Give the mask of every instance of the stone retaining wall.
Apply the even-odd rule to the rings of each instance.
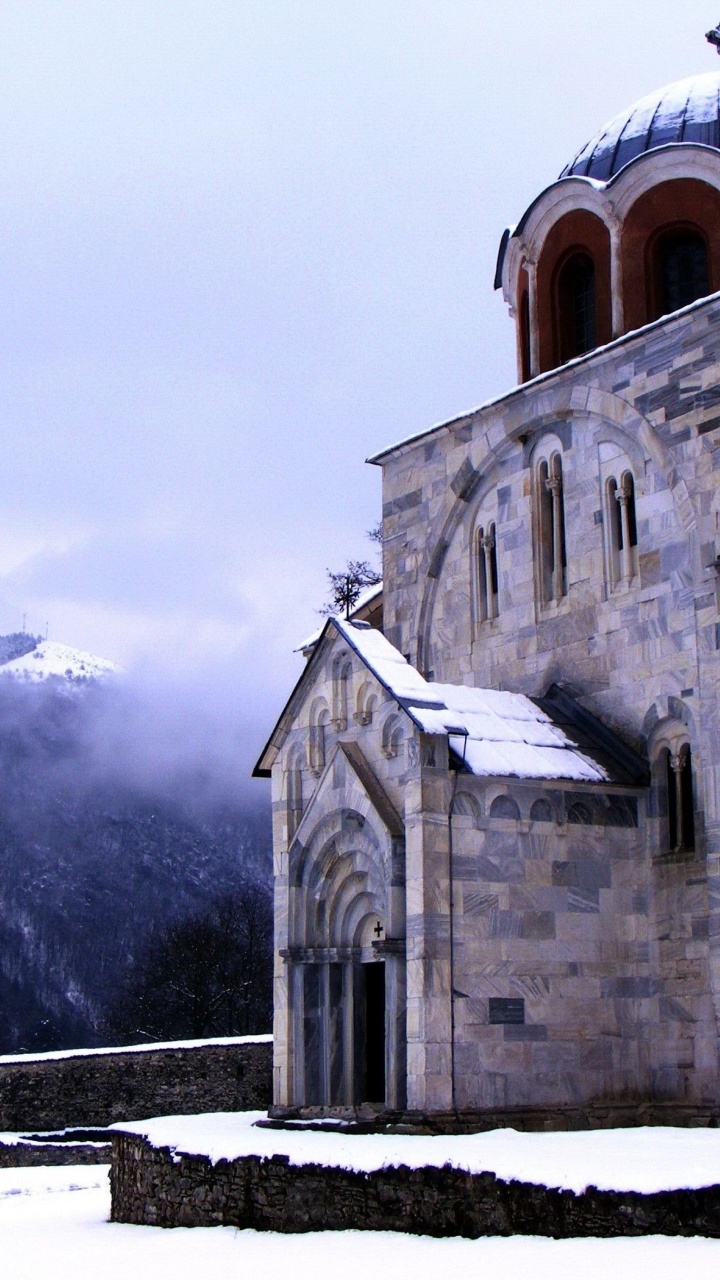
[[[720,1237],[720,1187],[649,1194],[588,1190],[579,1195],[514,1181],[504,1182],[490,1173],[470,1174],[451,1168],[389,1169],[360,1173],[311,1165],[295,1166],[281,1155],[268,1160],[252,1157],[212,1164],[205,1156],[173,1157],[167,1148],[155,1148],[137,1136],[114,1134],[111,1174],[112,1221],[165,1227],[225,1225],[289,1233],[323,1230],[389,1230],[434,1236],[541,1235],[559,1238],[578,1236],[608,1237],[654,1234]]]
[[[165,1114],[193,1114],[212,1111],[266,1109],[272,1100],[272,1044],[267,1040],[195,1046],[166,1047],[138,1052],[120,1050],[63,1057],[32,1058],[27,1061],[0,1062],[0,1130],[16,1132],[86,1126],[103,1126],[119,1121]]]
[[[17,1143],[0,1143],[0,1169],[54,1165],[105,1164],[109,1163],[111,1158],[111,1144],[91,1143],[46,1142],[40,1143],[22,1141]]]

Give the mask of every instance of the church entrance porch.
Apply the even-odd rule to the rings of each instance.
[[[366,1104],[383,1107],[395,1105],[396,1081],[394,1036],[389,1034],[386,962],[382,959],[364,960],[361,954],[345,960],[327,960],[323,957],[294,967],[295,1006],[299,1015],[295,1020],[295,1104],[306,1107],[354,1108]]]

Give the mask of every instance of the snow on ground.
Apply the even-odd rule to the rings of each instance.
[[[96,1056],[112,1054],[139,1053],[162,1050],[191,1049],[212,1046],[223,1046],[253,1043],[271,1043],[272,1034],[260,1034],[235,1037],[224,1037],[165,1042],[148,1042],[136,1045],[82,1049],[49,1051],[36,1054],[24,1054],[0,1055],[0,1066],[19,1063],[37,1062],[87,1056]]]
[[[155,1147],[168,1147],[179,1154],[207,1154],[213,1162],[251,1154],[269,1157],[276,1153],[288,1156],[292,1164],[317,1163],[331,1167],[365,1171],[399,1165],[413,1167],[450,1165],[472,1172],[494,1172],[498,1177],[582,1192],[590,1184],[600,1189],[645,1192],[720,1185],[720,1130],[659,1127],[556,1133],[526,1133],[507,1128],[471,1135],[352,1134],[304,1129],[280,1130],[256,1127],[255,1122],[267,1113],[243,1112],[162,1117],[111,1126],[146,1137]]]
[[[15,1280],[68,1280],[101,1276],[103,1280],[126,1280],[129,1275],[152,1276],[154,1280],[204,1280],[209,1276],[248,1277],[260,1275],[266,1280],[317,1280],[318,1275],[342,1275],[343,1280],[367,1280],[368,1276],[392,1274],[399,1280],[434,1280],[449,1269],[462,1276],[510,1280],[531,1272],[534,1280],[596,1280],[635,1280],[639,1277],[668,1280],[687,1274],[695,1280],[716,1280],[720,1267],[720,1240],[653,1237],[630,1239],[556,1241],[531,1237],[489,1238],[473,1241],[455,1237],[441,1240],[390,1233],[337,1232],[282,1235],[227,1228],[162,1229],[108,1223],[110,1200],[106,1166],[76,1167],[0,1170],[0,1237],[4,1274]]]
[[[44,640],[40,642],[34,650],[3,665],[0,669],[0,676],[38,682],[48,677],[59,677],[69,681],[97,679],[119,672],[120,668],[113,662],[57,642]]]

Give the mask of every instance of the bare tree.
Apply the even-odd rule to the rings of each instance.
[[[265,1032],[272,1028],[272,916],[270,896],[266,888],[248,883],[234,892],[218,898],[208,912],[171,924],[148,949],[124,992],[109,1027],[110,1034],[128,1041],[139,1038],[152,1040],[207,1037]]]
[[[330,586],[329,601],[319,612],[324,616],[330,616],[342,613],[348,619],[364,588],[378,584],[381,580],[381,576],[368,561],[349,561],[343,571],[337,573],[327,570]]]

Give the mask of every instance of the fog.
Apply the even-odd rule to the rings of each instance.
[[[368,554],[365,533],[380,517],[380,473],[363,462],[373,451],[508,389],[514,382],[514,339],[492,280],[499,236],[605,119],[662,83],[718,65],[702,34],[719,16],[707,3],[532,0],[511,7],[480,0],[86,0],[4,0],[0,52],[0,314],[2,461],[0,492],[0,632],[26,627],[124,664],[128,678],[97,721],[95,769],[125,770],[162,787],[191,771],[249,795],[248,773],[302,664],[292,650],[316,624],[327,570]]]

